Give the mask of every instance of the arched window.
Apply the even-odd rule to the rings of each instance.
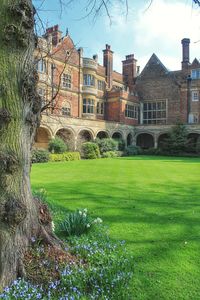
[[[62,110],[62,115],[66,116],[70,116],[71,114],[71,107],[70,103],[66,101],[66,102],[63,103]]]

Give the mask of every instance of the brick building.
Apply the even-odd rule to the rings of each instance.
[[[182,57],[181,70],[175,71],[169,71],[154,53],[140,74],[134,54],[127,55],[122,62],[122,74],[113,70],[113,52],[110,45],[106,45],[103,55],[103,66],[99,63],[97,54],[90,58],[85,58],[81,47],[77,50],[68,32],[63,38],[58,25],[48,29],[43,37],[39,39],[38,49],[35,54],[35,59],[39,77],[38,91],[42,98],[44,106],[50,102],[49,108],[43,113],[41,125],[36,136],[36,147],[47,148],[49,139],[57,135],[63,138],[72,150],[78,149],[83,142],[98,138],[111,137],[123,140],[126,145],[137,144],[144,148],[157,147],[160,142],[166,135],[172,125],[180,121],[186,124],[188,128],[188,137],[196,141],[200,134],[200,63],[196,58],[190,64],[189,49],[190,39],[182,39]]]

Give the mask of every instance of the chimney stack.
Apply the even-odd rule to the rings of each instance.
[[[62,37],[62,33],[59,29],[59,26],[57,25],[54,26],[46,29],[46,33],[45,36],[46,38],[50,36],[52,37],[52,44],[55,46],[59,43]]]
[[[106,48],[107,49],[103,50],[103,66],[105,67],[106,71],[106,79],[108,86],[108,88],[112,88],[112,81],[113,65],[113,51],[111,51],[111,46],[107,44],[106,43]]]
[[[122,62],[123,71],[122,69],[123,77],[125,83],[129,88],[131,92],[133,89],[133,79],[138,75],[137,72],[138,71],[137,66],[137,61],[134,57],[134,54],[129,54],[131,55],[127,55],[125,60],[123,61]]]
[[[189,53],[189,49],[190,39],[186,38],[184,38],[184,40],[183,38],[181,42],[182,44],[182,69],[187,69],[190,63],[189,61],[190,59]]]

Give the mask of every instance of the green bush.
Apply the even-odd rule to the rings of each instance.
[[[33,149],[31,153],[31,157],[32,163],[39,163],[48,162],[49,160],[49,152],[47,150],[41,149]]]
[[[49,161],[51,162],[55,162],[68,161],[79,160],[81,159],[80,154],[79,152],[64,152],[66,153],[59,154],[55,154],[53,153],[49,155]]]
[[[64,141],[60,138],[58,137],[56,137],[50,141],[49,144],[48,148],[51,153],[58,153],[56,154],[65,153],[63,152],[67,151],[67,146]]]
[[[161,155],[162,153],[163,152],[159,149],[155,148],[151,148],[147,149],[143,149],[141,150],[141,154],[146,155]]]
[[[82,147],[83,157],[87,159],[96,159],[100,157],[100,154],[98,145],[96,143],[88,142],[87,142],[82,145]]]
[[[96,141],[95,141],[99,147],[100,153],[101,154],[103,154],[105,152],[112,151],[116,151],[118,148],[118,142],[111,138],[106,138],[102,139],[96,139]]]
[[[82,209],[84,210],[78,210],[74,212],[69,213],[64,220],[64,221],[61,222],[59,226],[60,229],[58,230],[61,232],[63,236],[67,237],[72,236],[79,236],[90,231],[96,224],[102,223],[102,221],[100,218],[92,219],[88,214],[87,209]]]
[[[138,155],[141,154],[142,151],[140,147],[139,146],[131,145],[129,146],[125,149],[125,154],[128,156]]]
[[[104,152],[101,157],[104,158],[109,158],[118,157],[118,152],[116,151],[106,151],[108,152]]]
[[[196,151],[199,155],[200,153],[200,137],[198,137],[196,145]]]

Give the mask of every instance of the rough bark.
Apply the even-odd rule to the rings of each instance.
[[[49,243],[52,237],[50,232],[46,231],[45,227],[46,225],[39,216],[42,211],[38,201],[32,199],[30,183],[30,151],[36,127],[39,123],[41,106],[40,99],[36,93],[36,73],[33,68],[33,54],[35,43],[34,33],[33,29],[34,23],[34,11],[31,0],[1,0],[0,9],[0,39],[1,43],[0,52],[0,286],[1,288],[7,285],[19,275],[22,276],[24,272],[23,265],[23,252],[29,247],[32,235],[36,238],[42,235]]]

